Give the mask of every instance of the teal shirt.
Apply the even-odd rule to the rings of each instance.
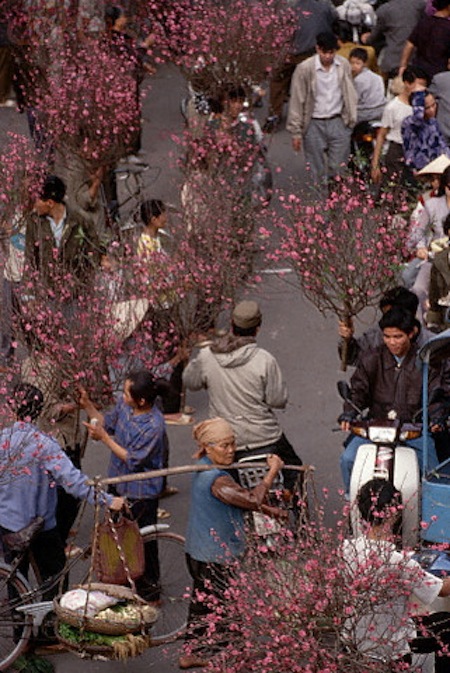
[[[192,480],[191,501],[186,538],[186,552],[195,560],[212,563],[225,563],[229,560],[241,556],[245,550],[244,521],[243,512],[240,508],[223,503],[212,494],[211,488],[216,478],[229,474],[226,470],[218,468],[208,471],[195,473]],[[203,456],[198,463],[202,464],[212,464],[209,458]]]

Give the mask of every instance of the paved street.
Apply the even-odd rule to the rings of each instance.
[[[331,432],[341,406],[336,392],[336,381],[341,377],[336,348],[336,327],[334,317],[324,319],[288,282],[273,275],[264,275],[262,283],[246,293],[262,302],[263,323],[258,342],[276,356],[286,377],[290,393],[290,403],[280,417],[287,435],[305,462],[316,465],[316,483],[319,488],[326,487],[330,490],[330,511],[339,503],[337,491],[341,486],[338,459],[342,434]],[[162,67],[151,81],[152,88],[144,106],[145,127],[143,141],[150,165],[162,169],[150,196],[178,203],[179,183],[173,164],[173,154],[176,149],[169,136],[183,126],[179,106],[184,89],[182,80],[176,70],[170,67]],[[173,646],[166,650],[162,648],[150,650],[145,655],[126,664],[118,663],[82,662],[85,673],[117,672],[140,673],[146,672],[169,673],[178,670],[176,663],[177,647]],[[281,172],[274,172],[277,185],[285,188],[292,184],[296,191],[300,188],[302,169],[301,159],[292,152],[288,134],[284,130],[273,136],[268,157]],[[163,502],[172,515],[169,521],[175,531],[183,532],[188,504],[189,477],[178,477],[170,482],[180,488],[180,494]],[[170,427],[171,464],[178,465],[189,463],[194,447],[189,427]],[[104,473],[107,460],[107,451],[99,444],[90,444],[83,468],[91,475]],[[24,119],[13,110],[1,109],[0,116],[3,144],[5,130],[24,130]],[[57,673],[71,673],[80,670],[80,660],[68,654],[55,656],[53,660]],[[206,417],[206,394],[198,393],[188,395],[188,403],[197,409],[196,419]],[[257,112],[263,119],[265,110]],[[370,312],[367,318],[369,322],[372,317]]]

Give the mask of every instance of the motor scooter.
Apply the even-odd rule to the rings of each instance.
[[[351,139],[351,152],[349,166],[353,173],[361,177],[366,181],[369,181],[371,168],[372,158],[375,148],[377,135],[381,126],[381,120],[373,120],[371,121],[363,121],[356,124],[352,132]]]
[[[363,420],[363,412],[351,401],[351,389],[346,381],[338,381],[338,391],[341,397],[357,411],[359,418],[351,423],[352,434],[368,439],[366,443],[359,447],[351,475],[350,494],[351,509],[350,513],[352,529],[355,536],[362,534],[362,526],[358,508],[356,503],[357,495],[362,485],[374,478],[384,479],[391,482],[400,491],[403,505],[401,527],[401,538],[403,547],[415,547],[419,541],[420,523],[420,471],[417,455],[414,449],[404,445],[406,441],[420,437],[422,433],[422,425],[417,423],[402,423],[396,418],[385,420]]]

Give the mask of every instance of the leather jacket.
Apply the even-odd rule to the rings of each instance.
[[[422,409],[422,373],[420,365],[417,360],[418,348],[417,344],[412,344],[402,362],[398,363],[385,345],[361,354],[359,362],[351,379],[352,401],[361,410],[368,409],[370,419],[387,419],[389,412],[396,411],[396,417],[402,422],[411,422],[415,415]],[[440,368],[430,367],[429,388],[430,395],[435,388],[445,388]],[[446,414],[446,410],[442,401],[430,405],[430,419],[435,420],[442,419]],[[349,404],[344,403],[344,413],[351,413],[353,409]]]

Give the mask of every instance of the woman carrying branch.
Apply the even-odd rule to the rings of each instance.
[[[168,446],[164,418],[161,412],[155,404],[156,397],[162,392],[158,383],[147,370],[141,370],[129,373],[124,385],[123,398],[117,402],[115,407],[104,415],[98,411],[83,388],[80,392],[80,406],[85,409],[91,422],[85,424],[92,439],[101,441],[112,451],[107,477],[119,477],[131,474],[162,469]],[[163,488],[163,477],[158,477],[145,480],[118,484],[113,488],[117,494],[127,498],[132,514],[141,527],[157,523],[158,499]],[[150,542],[145,547],[145,574],[136,584],[139,593],[148,600],[156,602],[159,598],[159,566],[157,560],[157,547],[155,542]]]

